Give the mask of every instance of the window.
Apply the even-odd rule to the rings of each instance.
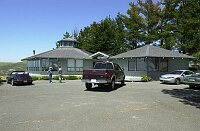
[[[68,59],[68,71],[70,72],[75,71],[75,59]]]
[[[49,67],[50,67],[54,68],[51,70],[56,71],[58,71],[58,59],[56,58],[53,58],[49,59]]]
[[[168,59],[164,58],[149,58],[148,69],[150,71],[156,71],[167,72],[168,70]]]
[[[128,62],[128,70],[131,71],[145,71],[146,69],[146,65],[145,58],[131,58],[133,59],[129,59]]]
[[[136,71],[136,59],[134,57],[133,59],[129,59],[128,62],[128,70],[131,71]]]
[[[168,70],[168,59],[160,58],[159,69],[160,71],[167,72]]]
[[[31,60],[33,61],[28,61],[28,65],[27,70],[32,71],[39,71],[40,64],[40,60]]]
[[[70,72],[75,72],[73,71],[79,72],[83,71],[83,60],[82,60],[68,59],[68,69],[67,67],[69,73]]]
[[[42,71],[47,71],[49,67],[49,60],[47,59],[43,59],[41,60],[42,64]]]
[[[137,71],[145,71],[146,69],[146,65],[145,58],[137,58],[137,62],[136,67]]]
[[[79,72],[83,71],[83,60],[76,60],[76,71]]]
[[[159,58],[149,58],[148,70],[151,71],[158,71],[159,69]]]

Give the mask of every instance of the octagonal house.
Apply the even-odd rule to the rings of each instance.
[[[27,61],[27,71],[31,73],[36,74],[46,75],[47,73],[46,71],[51,67],[53,68],[54,74],[58,74],[57,73],[59,66],[61,66],[63,71],[63,74],[66,75],[81,75],[83,70],[84,69],[88,69],[92,68],[93,62],[91,55],[92,54],[88,52],[80,49],[78,49],[78,43],[75,39],[71,38],[63,38],[62,40],[58,41],[57,40],[56,47],[57,45],[56,49],[54,49],[41,53],[37,54],[36,55],[34,50],[33,52],[33,56],[32,56],[22,59],[22,61]]]

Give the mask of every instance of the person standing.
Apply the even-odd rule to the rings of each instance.
[[[49,75],[49,82],[52,83],[53,74],[52,67],[49,67],[49,70],[47,71]]]
[[[58,72],[59,80],[60,83],[62,83],[62,69],[60,65]]]

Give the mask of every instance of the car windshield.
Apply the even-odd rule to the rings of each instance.
[[[97,63],[96,65],[95,63],[94,69],[113,69],[113,65],[110,63]]]
[[[179,75],[183,73],[183,71],[174,71],[169,74],[174,74]]]

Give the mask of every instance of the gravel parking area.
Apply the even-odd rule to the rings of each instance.
[[[99,88],[95,87],[92,91],[87,91],[84,84],[79,80],[75,80],[73,81],[63,81],[63,84],[56,81],[52,83],[48,83],[48,81],[35,81],[34,85],[26,86],[13,86],[3,83],[5,84],[0,85],[0,131],[34,131],[38,130],[43,131],[199,131],[200,127],[200,90],[192,89],[188,89],[188,85],[175,85],[161,84],[157,81],[149,82],[127,82],[125,86],[121,87],[117,85],[118,89],[109,92],[106,88]]]

